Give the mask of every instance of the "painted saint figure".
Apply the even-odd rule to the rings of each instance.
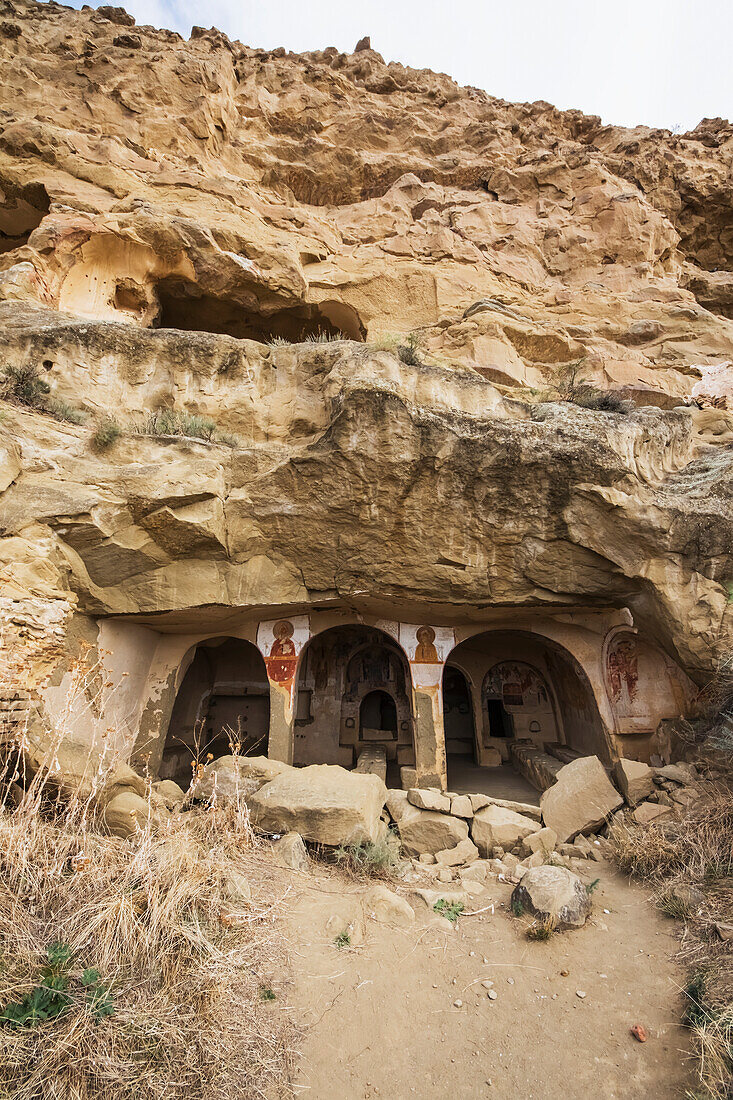
[[[440,660],[434,643],[436,635],[434,628],[427,626],[422,626],[417,629],[416,633],[417,645],[415,651],[414,661],[417,663],[439,663]]]
[[[616,702],[621,701],[624,686],[626,689],[627,704],[633,703],[636,694],[638,681],[638,662],[635,641],[631,638],[625,638],[617,641],[613,648],[609,651],[607,662],[609,679],[613,698]]]
[[[274,640],[266,663],[269,677],[277,683],[286,683],[294,678],[297,662],[297,656],[295,644],[292,639],[294,628],[292,623],[287,620],[279,620],[273,627]]]

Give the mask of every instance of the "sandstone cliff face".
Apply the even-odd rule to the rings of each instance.
[[[55,399],[87,415],[79,427],[9,402],[0,429],[0,602],[7,663],[33,683],[54,675],[79,645],[94,645],[97,617],[175,614],[215,608],[273,612],[331,605],[431,621],[471,622],[484,608],[629,609],[637,625],[700,683],[731,640],[733,433],[730,362],[733,357],[733,128],[709,119],[688,135],[600,126],[599,120],[543,104],[511,105],[437,74],[385,64],[376,52],[291,54],[250,49],[216,31],[196,31],[188,43],[174,33],[130,25],[116,8],[84,11],[4,0],[0,37],[0,366],[38,366]],[[160,408],[207,416],[237,437],[237,445],[145,437],[129,427]],[[626,415],[542,399],[574,373],[635,403]],[[112,449],[95,451],[92,433],[103,414],[117,415],[124,430]],[[410,332],[420,334],[417,354],[394,352]]]

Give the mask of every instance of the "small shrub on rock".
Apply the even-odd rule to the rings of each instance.
[[[373,842],[368,841],[346,846],[340,846],[335,849],[334,855],[335,861],[351,870],[368,874],[384,874],[393,871],[399,863],[401,850],[398,836],[391,829],[384,839]]]
[[[105,416],[101,420],[96,429],[92,438],[92,445],[95,450],[100,452],[105,451],[112,447],[121,433],[121,427],[114,417],[110,416]]]
[[[0,395],[5,400],[30,408],[39,409],[43,408],[47,396],[50,392],[50,387],[43,377],[37,366],[30,364],[24,364],[19,366],[6,368],[0,381]]]
[[[206,442],[221,443],[232,447],[236,445],[236,437],[228,433],[220,431],[214,421],[207,417],[171,409],[165,409],[148,414],[143,421],[135,425],[134,430],[143,435],[162,437],[180,436],[181,437],[202,440]]]

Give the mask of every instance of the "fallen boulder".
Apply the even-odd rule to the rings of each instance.
[[[294,770],[289,765],[265,757],[225,756],[215,760],[204,768],[202,776],[195,785],[193,796],[196,800],[211,800],[215,795],[218,800],[230,800],[244,799],[262,786],[285,772]]]
[[[291,768],[281,764],[284,770],[247,799],[252,821],[263,830],[275,833],[298,832],[305,840],[328,845],[344,845],[378,841],[384,830],[380,817],[388,792],[381,779],[373,774],[361,774],[333,765],[313,765],[302,768]]]
[[[436,789],[428,788],[423,789],[419,788],[413,788],[407,791],[407,798],[410,804],[422,810],[439,812],[449,814],[451,813],[451,799],[442,792]]]
[[[491,856],[493,848],[500,847],[506,850],[512,848],[521,840],[537,831],[537,822],[506,808],[491,804],[476,813],[471,824],[471,837],[484,858]]]
[[[617,785],[628,805],[633,807],[648,797],[655,790],[654,779],[654,772],[648,765],[642,762],[621,758],[614,767],[614,777]]]
[[[398,810],[399,817],[395,818],[402,845],[407,855],[416,858],[425,853],[435,853],[454,848],[459,843],[468,838],[468,826],[465,820],[444,813],[421,810],[407,803],[405,808]]]
[[[149,826],[157,826],[160,822],[158,815],[154,811],[150,801],[142,797],[132,789],[126,789],[116,794],[105,804],[102,816],[105,827],[110,834],[124,838],[130,837]]]
[[[631,815],[634,822],[639,825],[647,825],[659,818],[671,812],[671,807],[663,804],[648,802],[643,802],[636,807]]]
[[[596,755],[579,758],[563,766],[557,774],[557,781],[543,793],[539,801],[545,825],[554,829],[560,843],[571,840],[580,833],[593,832],[601,826],[608,816],[623,805],[623,798],[611,783],[601,762]]]
[[[550,865],[529,868],[511,894],[511,903],[513,912],[528,912],[544,923],[556,929],[577,928],[584,924],[591,910],[591,900],[586,888],[578,877],[566,868]]]
[[[472,862],[478,858],[479,853],[477,847],[470,839],[466,838],[452,848],[435,853],[435,858],[437,863],[445,867],[450,867],[464,865]]]

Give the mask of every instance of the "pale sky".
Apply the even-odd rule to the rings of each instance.
[[[460,83],[481,87],[492,95],[512,101],[546,100],[562,108],[575,107],[613,123],[691,129],[704,117],[733,118],[733,0],[452,0],[213,0],[119,0],[138,22],[173,29],[188,37],[192,25],[215,26],[251,47],[284,48],[297,52],[334,46],[347,53],[364,34],[385,59],[448,73]]]

